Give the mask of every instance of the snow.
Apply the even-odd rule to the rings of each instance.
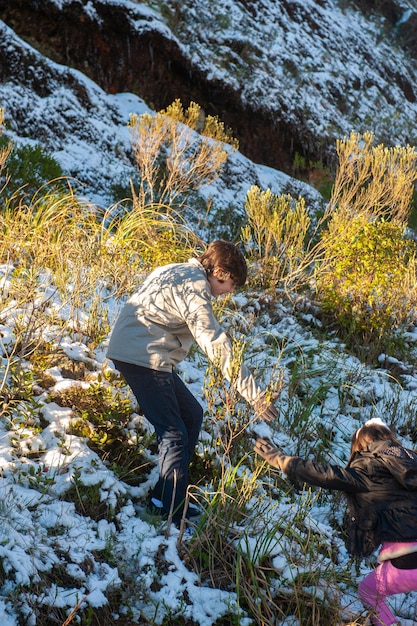
[[[374,132],[386,140],[415,142],[415,134],[406,122],[407,116],[415,117],[415,104],[406,100],[399,86],[387,82],[385,71],[394,74],[399,68],[398,57],[394,58],[390,49],[391,39],[379,36],[380,16],[365,15],[335,0],[323,4],[314,1],[296,0],[290,3],[264,2],[259,6],[228,1],[207,4],[201,0],[181,13],[181,31],[178,37],[182,48],[198,67],[204,69],[210,78],[225,81],[242,91],[242,99],[249,105],[265,108],[279,118],[306,122],[316,137],[332,135],[337,137],[349,134],[352,128],[363,132],[371,119]],[[406,80],[415,85],[415,70],[405,52],[401,63]],[[403,21],[416,6],[411,3],[403,2]],[[392,120],[399,115],[403,120],[396,129],[392,128]],[[216,36],[214,41],[210,24],[217,24]],[[242,44],[237,46],[243,52],[235,53],[236,44]],[[353,86],[359,81],[360,91]],[[395,53],[403,56],[399,48]],[[401,101],[401,112],[397,109]]]
[[[71,611],[81,600],[96,610],[108,604],[108,594],[124,585],[120,571],[131,571],[130,609],[135,617],[143,615],[154,624],[163,623],[166,614],[181,607],[183,617],[203,626],[211,626],[224,616],[240,612],[236,592],[212,588],[186,566],[177,549],[178,530],[171,528],[169,535],[143,515],[147,494],[157,479],[156,457],[150,453],[147,480],[139,486],[130,486],[117,476],[80,437],[70,434],[74,411],[50,401],[44,392],[35,398],[47,426],[41,430],[31,427],[30,406],[18,406],[11,422],[0,422],[0,557],[4,574],[0,591],[0,623],[4,626],[19,626],[23,614],[28,625],[39,626],[33,607],[38,603]],[[269,437],[290,454],[315,455],[319,427],[333,432],[333,447],[325,453],[336,463],[347,462],[351,432],[370,417],[380,417],[398,429],[408,425],[417,405],[417,372],[412,363],[400,363],[388,355],[380,355],[380,369],[369,369],[346,352],[336,338],[319,339],[316,330],[321,325],[312,312],[301,314],[282,304],[276,304],[274,324],[253,295],[238,293],[233,298],[235,308],[252,320],[247,360],[267,382],[278,366],[285,368],[284,389],[277,403],[279,417],[276,424],[252,423],[246,428],[248,437]],[[48,62],[58,81],[65,73],[85,88],[92,106],[88,116],[66,82],[42,97],[13,82],[0,84],[0,100],[5,106],[11,140],[33,142],[29,136],[24,139],[14,129],[15,110],[25,111],[29,128],[41,128],[44,119],[55,119],[71,127],[73,132],[52,138],[44,128],[55,156],[65,170],[77,175],[82,171],[86,194],[100,206],[110,201],[103,185],[100,191],[91,184],[100,172],[106,184],[129,175],[132,166],[125,157],[113,158],[117,144],[129,153],[129,137],[126,124],[130,114],[150,111],[144,102],[132,93],[109,95],[79,72]],[[296,46],[301,68],[315,64],[315,77],[310,89],[319,92],[323,80],[343,84],[343,65],[347,58],[351,31],[361,31],[352,12],[341,12],[333,2],[331,13],[310,2],[293,2],[295,12],[311,11],[311,19],[329,19],[328,53],[324,59],[322,48],[305,50],[303,23],[290,34],[283,29],[281,3],[271,2],[257,49],[253,53],[264,55],[264,72],[256,72],[250,89],[243,94],[248,102],[263,92],[267,106],[285,90],[294,107],[287,115],[298,116],[300,107],[311,107],[307,90],[302,97],[283,70],[279,75],[279,90],[270,81],[275,57],[285,54],[291,59]],[[246,536],[240,548],[259,559],[268,553],[280,578],[270,584],[286,586],[296,575],[285,557],[296,546],[291,537],[275,534],[267,541],[263,538],[279,519],[289,519],[304,505],[304,528],[321,536],[323,544],[336,550],[339,568],[349,569],[349,559],[342,539],[336,536],[329,519],[335,515],[327,499],[293,503],[284,495],[279,502],[271,501],[260,536]],[[213,196],[215,203],[239,206],[252,183],[279,193],[289,185],[319,204],[318,192],[284,174],[252,162],[238,152],[229,156],[228,178],[202,191],[203,197]],[[113,368],[105,359],[106,341],[93,350],[69,333],[58,342],[67,356],[86,365],[91,374],[90,382],[67,379],[57,365],[46,370],[54,382],[49,394],[76,386],[87,389],[101,373]],[[224,1],[209,4],[207,13],[190,8],[190,19],[214,22],[227,15],[234,28],[224,32],[225,41],[232,34],[236,42],[250,25],[243,6]],[[305,424],[293,424],[295,398],[289,398],[288,388],[294,367],[304,372],[306,396],[326,388],[321,404],[314,407]],[[96,520],[77,510],[74,502],[64,500],[73,485],[95,488],[101,502],[116,513],[114,519]],[[205,362],[201,355],[193,355],[183,363],[180,374],[206,410],[208,404],[203,394]],[[204,29],[194,28],[185,47],[207,71],[220,78],[221,46],[215,59],[196,40],[208,36]],[[65,588],[54,581],[36,598],[29,593],[19,595],[19,610],[12,600],[22,586],[31,587],[59,564],[75,583]],[[13,345],[15,309],[3,310],[0,328],[0,381],[5,374],[8,346]],[[417,623],[415,592],[392,600],[406,626]],[[316,103],[310,121],[318,129],[332,123],[345,131],[345,120],[330,117],[329,109]],[[344,586],[339,599],[347,614],[359,615],[363,610],[350,586]],[[198,449],[200,456],[213,448],[210,416],[205,418]],[[1,30],[12,46],[26,47],[36,60],[41,57],[2,23]],[[128,428],[134,436],[135,424],[153,431],[133,406]],[[407,373],[399,384],[384,367],[401,364]],[[284,346],[280,360],[272,354],[266,339],[272,336]],[[346,40],[346,57],[333,54],[332,37]],[[0,266],[0,291],[6,290],[13,267]],[[48,292],[43,299],[52,312],[58,306],[65,321],[66,313]],[[156,18],[153,10],[123,1],[131,10]],[[417,328],[411,328],[407,338],[411,353],[415,355]],[[109,302],[110,322],[114,321],[122,302]],[[361,103],[357,116],[370,115],[371,99]],[[118,564],[113,566],[98,557],[110,549]],[[162,551],[169,566],[162,573],[156,565]],[[368,570],[363,564],[358,576],[352,567],[353,584]],[[293,616],[278,622],[286,626],[300,623]],[[338,592],[324,587],[310,590],[316,594]],[[242,613],[240,626],[250,626],[252,621]],[[94,16],[94,4],[87,2],[84,10]],[[414,116],[410,103],[402,115]],[[233,328],[233,314],[223,323]],[[71,0],[55,0],[60,7]],[[403,442],[412,445],[404,431]],[[258,41],[260,30],[251,35]],[[44,330],[54,336],[55,328]],[[384,52],[383,41],[378,46]]]
[[[0,555],[8,581],[2,595],[9,598],[12,585],[32,585],[41,573],[50,571],[62,561],[60,555],[65,554],[66,571],[78,584],[72,589],[53,583],[38,600],[44,604],[71,610],[81,598],[95,610],[107,604],[107,594],[122,583],[117,566],[97,561],[94,555],[111,542],[121,564],[130,563],[137,584],[147,589],[151,603],[141,601],[141,594],[129,598],[137,614],[141,612],[156,624],[161,623],[166,612],[178,610],[185,593],[189,601],[181,615],[203,626],[210,626],[232,610],[238,610],[234,593],[203,585],[196,574],[188,569],[178,553],[177,543],[178,531],[172,528],[169,536],[141,516],[147,491],[156,480],[156,466],[150,474],[146,487],[134,488],[122,483],[81,438],[68,434],[73,410],[38,397],[43,417],[50,424],[38,435],[27,426],[20,442],[27,452],[16,457],[11,442],[14,432],[2,423],[0,436],[3,476],[0,488]],[[331,455],[334,462],[346,463],[351,432],[371,415],[381,416],[390,421],[395,418],[386,408],[392,402],[397,404],[396,426],[408,418],[408,406],[415,399],[416,372],[410,375],[410,390],[401,387],[383,370],[369,370],[354,358],[337,349],[337,341],[327,346],[314,337],[312,320],[299,322],[293,312],[283,310],[281,304],[281,320],[272,328],[264,315],[253,330],[253,360],[275,365],[262,342],[262,336],[269,331],[286,343],[286,352],[279,364],[285,368],[287,381],[295,352],[311,358],[306,383],[312,392],[321,385],[329,386],[318,415],[311,415],[309,427],[313,433],[318,423],[333,430],[334,436]],[[295,574],[299,575],[303,568],[291,569],[285,556],[295,549],[290,536],[275,535],[267,541],[261,536],[245,536],[241,549],[258,559],[269,553],[282,585],[289,585]],[[314,454],[314,441],[300,441],[291,434],[293,427],[288,419],[291,408],[285,387],[279,401],[280,416],[277,424],[255,423],[248,427],[249,436],[270,437],[289,453]],[[125,499],[114,522],[102,519],[97,521],[77,512],[74,503],[64,501],[68,488],[75,480],[80,485],[98,487],[101,501],[116,510],[117,503]],[[347,567],[348,557],[342,541],[336,538],[328,519],[332,514],[328,501],[320,505],[317,501],[305,509],[305,528],[321,536],[324,543],[336,545],[340,565]],[[183,364],[182,375],[205,407],[205,400],[202,396],[204,369],[197,359],[189,359]],[[72,359],[87,362],[92,372],[105,368],[107,363],[94,357],[86,359],[87,347],[68,338],[61,344]],[[264,522],[266,530],[275,520],[296,514],[297,506],[285,499],[272,505]],[[394,604],[399,607],[405,624],[413,623],[415,593],[405,598],[396,598]],[[341,405],[341,390],[353,376],[356,381],[350,392],[362,407],[359,416],[354,403]],[[359,614],[362,610],[351,590],[345,589],[342,605]],[[1,610],[5,611],[4,623],[17,626],[18,622],[9,601],[4,598]],[[58,368],[51,368],[48,373],[57,380],[54,386],[81,384],[64,378]],[[169,568],[164,573],[158,572],[155,559],[162,549]],[[200,454],[212,439],[205,427],[202,432],[199,447]],[[247,295],[237,294],[235,304],[244,308],[253,302]],[[320,595],[338,590],[318,587],[310,590]],[[27,605],[28,623],[38,623]],[[31,460],[29,452],[39,452],[39,460]],[[158,591],[149,591],[155,578],[158,582]],[[91,570],[87,572],[83,566],[88,558]],[[132,424],[141,416],[132,414]],[[295,623],[289,619],[279,623]],[[367,406],[366,397],[373,399]]]

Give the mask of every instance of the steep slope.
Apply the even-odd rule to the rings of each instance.
[[[52,61],[18,37],[14,31],[0,21],[0,56],[1,60],[0,105],[5,108],[6,134],[16,145],[40,143],[51,152],[66,173],[82,183],[80,193],[106,208],[114,199],[112,191],[115,184],[128,189],[129,179],[135,177],[136,172],[127,124],[130,113],[140,114],[149,110],[141,98],[130,93],[109,94],[82,73]],[[204,190],[206,194],[226,206],[229,202],[242,209],[247,190],[251,185],[270,186],[275,193],[288,192],[310,198],[313,203],[318,199],[311,188],[274,170],[267,174],[265,169],[258,167],[240,153],[236,153],[228,162],[218,184]],[[225,202],[225,187],[228,191],[228,200]]]
[[[65,65],[78,68],[109,93],[135,92],[157,111],[179,97],[185,102],[196,100],[207,113],[219,115],[240,140],[241,151],[253,160],[292,173],[295,152],[313,160],[329,160],[336,138],[352,131],[374,130],[377,140],[389,144],[416,143],[417,93],[415,87],[417,75],[416,45],[413,35],[417,12],[412,0],[357,3],[339,0],[291,0],[254,2],[250,0],[191,1],[137,2],[106,0],[83,2],[72,0],[0,0],[1,17],[20,35],[47,56]],[[7,79],[7,68],[2,65],[1,81]]]
[[[50,61],[15,35],[5,24],[0,22],[0,51],[2,62],[1,68],[0,103],[5,109],[6,134],[15,144],[39,142],[54,155],[67,175],[75,177],[85,185],[87,193],[93,191],[108,199],[111,185],[128,180],[135,170],[133,163],[127,126],[129,111],[140,113],[148,109],[139,98],[131,94],[109,95],[81,73]]]

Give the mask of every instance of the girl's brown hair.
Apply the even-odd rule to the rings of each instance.
[[[215,268],[221,268],[232,279],[236,286],[243,286],[247,278],[247,266],[246,261],[242,253],[233,243],[222,240],[217,240],[210,243],[206,250],[198,259],[205,269],[209,277]]]
[[[401,446],[401,444],[393,433],[388,427],[377,423],[372,424],[366,424],[357,430],[352,436],[351,445],[350,457],[348,465],[356,452],[366,450],[370,443],[377,441],[390,441],[393,445],[397,445]]]

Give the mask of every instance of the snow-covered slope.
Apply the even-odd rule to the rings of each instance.
[[[81,182],[80,193],[105,208],[114,200],[112,189],[115,184],[127,187],[130,179],[136,173],[127,122],[131,113],[140,114],[150,110],[140,98],[130,93],[109,94],[79,71],[65,67],[46,58],[19,38],[9,27],[0,22],[0,51],[2,62],[7,65],[8,79],[0,84],[0,106],[5,107],[5,134],[15,145],[39,143],[49,151],[60,164],[66,174]],[[215,203],[242,209],[247,191],[253,183],[265,188],[269,186],[275,193],[291,192],[296,196],[301,194],[315,202],[319,201],[319,195],[310,187],[278,171],[256,165],[239,152],[231,155],[220,181],[203,191],[205,197],[212,197]]]
[[[280,150],[280,160],[290,162],[297,148],[318,156],[343,132],[371,129],[386,143],[415,142],[415,61],[402,47],[394,47],[388,19],[371,12],[367,17],[348,2],[193,0],[140,3],[111,0],[1,1],[9,22],[17,22],[25,4],[31,16],[32,41],[43,32],[42,10],[53,7],[66,18],[75,10],[84,20],[58,24],[50,55],[41,54],[2,22],[0,28],[0,105],[6,108],[7,133],[15,143],[40,142],[52,152],[66,172],[84,182],[84,194],[104,207],[111,201],[110,185],[126,181],[135,172],[126,124],[130,112],[140,113],[153,108],[147,94],[163,91],[149,65],[148,85],[142,73],[144,92],[134,96],[127,87],[110,94],[104,87],[110,73],[107,57],[113,55],[113,71],[121,84],[126,61],[112,50],[96,61],[104,60],[102,80],[92,81],[91,57],[84,51],[89,78],[79,70],[57,61],[59,45],[73,46],[65,28],[82,31],[85,23],[104,32],[104,9],[127,13],[131,39],[122,40],[133,49],[133,34],[158,33],[161,50],[153,49],[155,64],[165,54],[165,67],[179,73],[162,44],[169,41],[185,64],[182,73],[200,81],[186,92],[236,130],[245,149],[231,157],[220,182],[203,193],[214,195],[216,202],[241,207],[250,184],[311,197],[311,203],[320,201],[315,192],[277,169],[261,165]],[[64,368],[52,367],[46,372],[51,388],[34,385],[33,394],[0,423],[0,623],[4,626],[39,626],[60,623],[74,611],[74,622],[123,626],[178,623],[195,626],[252,625],[234,589],[221,589],[197,576],[179,555],[175,528],[165,537],[165,527],[146,517],[145,505],[150,487],[156,482],[156,455],[147,447],[143,483],[132,487],[91,449],[84,438],[71,433],[73,406],[58,406],[51,398],[52,391],[76,386],[85,392],[111,372],[105,357],[107,337],[94,350],[82,342],[62,312],[59,336],[54,326],[45,328],[45,341],[86,370],[83,380],[67,378]],[[246,432],[249,450],[257,434],[271,437],[289,453],[315,454],[322,441],[331,441],[331,448],[320,452],[338,463],[347,461],[351,433],[371,415],[385,418],[411,446],[415,437],[415,409],[417,404],[416,329],[408,330],[410,363],[381,358],[381,368],[371,370],[348,354],[334,336],[328,338],[311,308],[295,310],[260,294],[235,294],[231,303],[239,313],[238,325],[251,338],[247,359],[268,378],[278,363],[272,346],[282,346],[279,365],[284,368],[285,386],[279,400],[280,416],[276,423],[252,425]],[[239,550],[251,558],[261,545],[272,563],[271,588],[290,593],[295,577],[314,569],[317,584],[301,590],[321,598],[330,592],[341,607],[340,624],[362,612],[354,588],[367,566],[353,568],[337,525],[342,513],[325,494],[306,500],[281,488],[267,515],[256,518]],[[207,411],[197,453],[202,457],[219,455],[204,390],[205,357],[193,352],[180,373]],[[320,561],[309,562],[297,542],[275,533],[276,541],[270,539],[276,518],[291,520],[298,514],[297,534],[310,546],[313,536],[321,541]],[[22,313],[12,306],[2,311],[0,330],[0,382],[6,380],[16,318]],[[109,515],[96,517],[75,508],[74,488],[84,492],[90,487]],[[416,593],[396,597],[392,603],[405,626],[417,624]],[[149,427],[132,402],[132,414],[124,429],[130,442]],[[66,309],[39,285],[39,297],[50,320]],[[398,29],[413,18],[413,3],[396,2]],[[278,626],[303,626],[296,614],[272,616]],[[1,291],[7,293],[14,267],[0,266]],[[336,571],[342,582],[339,591],[329,583],[328,573]],[[165,89],[166,102],[156,102],[158,110],[179,94]],[[109,323],[122,303],[109,301]],[[251,472],[251,456],[242,460],[240,470]],[[234,313],[223,316],[226,327],[233,330]],[[384,367],[390,364],[399,373],[398,380]],[[116,381],[113,392],[128,394]],[[263,483],[259,483],[259,495],[266,498]],[[297,377],[299,394],[290,388]],[[205,476],[198,476],[203,492]]]
[[[387,19],[377,12],[366,15],[350,2],[305,0],[249,2],[232,2],[225,0],[209,4],[199,0],[182,4],[175,32],[193,64],[204,69],[209,79],[227,82],[247,106],[269,112],[272,120],[282,121],[299,132],[303,145],[310,145],[312,152],[317,152],[319,144],[355,131],[373,130],[379,141],[389,143],[416,143],[415,121],[417,113],[416,60],[410,51],[402,49]],[[398,23],[409,20],[416,7],[414,2],[404,2],[396,8],[401,11]],[[168,1],[168,6],[176,3]]]
[[[116,179],[129,178],[131,162],[125,126],[128,111],[120,105],[120,96],[110,97],[105,94],[136,93],[151,109],[160,110],[179,96],[186,105],[191,99],[199,103],[206,113],[218,115],[240,140],[241,152],[255,162],[265,164],[294,175],[297,153],[313,162],[320,159],[331,164],[336,139],[352,132],[374,131],[377,141],[390,145],[416,144],[417,96],[417,66],[415,41],[412,35],[417,13],[414,0],[392,0],[382,3],[329,0],[325,3],[314,0],[253,1],[221,0],[214,2],[203,0],[133,2],[129,0],[91,0],[77,3],[70,0],[16,0],[12,3],[0,0],[2,19],[43,54],[24,44],[3,25],[0,46],[0,103],[6,107],[7,126],[18,136],[41,141],[57,153],[68,172],[104,191],[115,177],[108,174],[110,161],[117,167]],[[97,89],[68,66],[78,68],[104,89],[99,98]],[[90,151],[90,159],[76,162],[77,142]],[[131,95],[129,110],[144,106]],[[61,67],[51,63],[47,56],[62,63]]]

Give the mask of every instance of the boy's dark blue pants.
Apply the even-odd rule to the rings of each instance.
[[[113,360],[116,368],[120,371],[136,398],[143,414],[154,427],[159,448],[159,480],[152,495],[163,502],[164,513],[169,513],[175,487],[174,510],[173,522],[178,523],[182,516],[183,506],[188,484],[188,469],[197,442],[203,419],[203,408],[175,372],[170,373],[158,371],[136,365]]]

